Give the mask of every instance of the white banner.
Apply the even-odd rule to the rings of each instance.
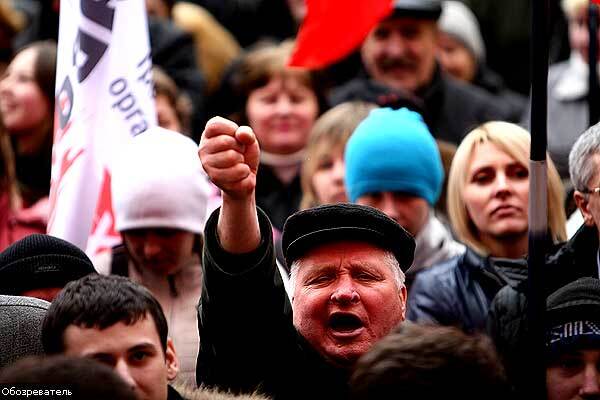
[[[91,256],[120,242],[120,238],[114,227],[110,194],[110,172],[111,158],[124,143],[157,123],[152,92],[151,60],[145,4],[145,0],[61,0],[56,85],[56,107],[50,202],[51,210],[48,233],[65,239],[84,249]]]

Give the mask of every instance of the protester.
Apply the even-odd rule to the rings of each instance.
[[[334,105],[344,101],[355,100],[367,100],[373,97],[388,97],[396,95],[404,98],[408,94],[421,99],[425,109],[423,116],[435,138],[458,144],[464,136],[473,126],[492,120],[505,120],[511,117],[506,106],[483,90],[453,79],[441,71],[436,59],[438,30],[436,22],[441,12],[441,0],[394,0],[392,14],[377,25],[368,35],[361,47],[361,55],[366,75],[354,79],[336,89],[331,95],[331,101]]]
[[[352,399],[388,399],[392,393],[402,393],[402,396],[413,397],[425,400],[435,400],[443,398],[459,399],[463,400],[494,399],[500,400],[510,398],[509,386],[499,359],[489,338],[483,335],[466,335],[456,328],[446,327],[421,326],[406,322],[394,330],[360,358],[354,370],[351,382]]]
[[[46,233],[46,217],[37,212],[35,207],[24,210],[16,176],[14,154],[9,137],[6,132],[0,132],[0,252],[11,244],[20,239],[34,233]]]
[[[154,94],[158,125],[169,130],[181,133],[187,136],[191,135],[190,129],[191,113],[191,103],[189,97],[181,92],[173,80],[159,67],[153,67],[152,71],[154,87]]]
[[[202,251],[202,236],[210,187],[197,155],[197,147],[191,139],[172,131],[155,127],[135,137],[120,153],[113,164],[111,186],[116,231],[123,237],[123,245],[99,256],[95,263],[100,273],[126,276],[148,288],[162,306],[175,345],[180,350],[181,378],[192,384],[195,380],[195,368],[199,339],[197,333],[196,306],[200,297],[202,285],[202,273],[200,256]]]
[[[417,275],[411,290],[408,305],[408,318],[413,321],[459,326],[467,332],[485,330],[489,304],[498,291],[508,283],[518,284],[527,277],[525,262],[520,259],[528,253],[529,152],[530,146],[530,136],[528,132],[516,125],[504,122],[489,122],[470,132],[463,141],[456,152],[450,171],[448,193],[449,216],[453,229],[459,240],[467,245],[467,251],[462,255],[433,267]],[[566,239],[564,210],[562,206],[564,193],[560,179],[552,161],[548,159],[548,227],[551,240],[558,242]]]
[[[442,189],[444,173],[439,151],[434,140],[420,115],[405,108],[398,110],[386,108],[371,111],[368,117],[359,124],[346,145],[345,156],[346,171],[345,182],[348,195],[351,202],[370,206],[377,208],[393,219],[415,237],[416,247],[414,260],[406,278],[410,281],[419,270],[455,256],[464,252],[464,246],[454,240],[451,233],[434,214],[433,209]]]
[[[301,168],[301,184],[303,194],[299,209],[304,209],[324,204],[347,201],[346,191],[344,185],[345,168],[344,163],[344,150],[347,140],[360,122],[367,117],[369,112],[377,106],[373,104],[360,102],[350,102],[341,104],[324,113],[316,122],[311,131],[306,148],[306,156]]]
[[[43,354],[43,349],[41,339],[42,322],[50,303],[39,299],[28,297],[0,295],[0,369],[14,362],[23,357]]]
[[[239,124],[250,125],[256,134],[261,147],[261,168],[258,173],[256,196],[257,205],[266,212],[275,229],[281,233],[285,219],[299,208],[302,192],[300,184],[300,171],[309,134],[317,118],[324,108],[318,84],[307,70],[287,67],[287,62],[292,50],[292,42],[286,42],[279,45],[266,45],[247,53],[238,69],[235,77],[237,97],[245,101],[241,111],[232,118]]]
[[[57,354],[92,358],[109,366],[117,372],[127,385],[133,388],[137,397],[152,400],[167,400],[180,399],[179,394],[167,383],[176,377],[179,370],[179,362],[172,339],[168,337],[168,326],[161,306],[147,289],[123,277],[115,276],[91,275],[67,284],[54,301],[48,310],[42,326],[42,341],[45,352],[50,355]]]
[[[56,44],[50,41],[34,43],[17,53],[0,81],[0,115],[4,129],[10,137],[15,157],[16,175],[23,202],[23,207],[28,208],[48,196],[50,185],[51,154],[53,137],[55,75],[56,61]],[[47,214],[39,217],[47,219]]]
[[[546,375],[548,400],[593,399],[600,397],[600,322],[597,317],[600,310],[600,280],[588,277],[579,279],[557,290],[548,297],[546,302],[547,340],[546,344],[548,353]]]
[[[549,249],[546,256],[544,272],[544,292],[546,296],[571,282],[583,277],[599,278],[598,262],[600,216],[597,211],[599,202],[598,195],[594,190],[600,183],[600,175],[598,175],[598,154],[600,154],[600,126],[596,125],[588,129],[578,138],[570,152],[569,161],[572,184],[576,190],[574,194],[575,200],[584,217],[584,226],[567,242],[556,248]],[[526,392],[530,382],[525,378],[525,373],[530,367],[530,360],[525,357],[527,353],[527,342],[523,340],[527,335],[528,328],[526,316],[527,298],[527,281],[520,284],[512,284],[499,291],[491,304],[488,325],[488,331],[504,361],[509,378],[520,391]]]
[[[511,118],[516,120],[520,119],[526,108],[526,100],[524,96],[507,88],[501,77],[486,65],[486,50],[477,20],[472,11],[463,2],[452,0],[444,0],[442,4],[442,13],[438,22],[439,31],[438,42],[438,60],[443,70],[455,78],[467,82],[484,89],[509,107]]]
[[[16,242],[0,253],[0,294],[9,295],[34,297],[51,302],[65,285],[69,282],[96,272],[93,264],[84,252],[69,242],[52,236],[40,234],[32,234]]]
[[[282,243],[287,265],[291,266],[291,316],[284,311],[289,304],[274,262],[271,227],[265,214],[255,207],[254,197],[260,153],[256,136],[251,129],[221,118],[212,118],[204,131],[199,152],[205,170],[223,194],[223,207],[209,218],[205,231],[204,268],[204,284],[199,311],[199,329],[202,340],[197,369],[197,383],[240,391],[251,391],[259,387],[265,394],[278,398],[309,398],[318,387],[318,397],[334,399],[346,397],[350,369],[357,359],[404,318],[405,289],[404,272],[412,263],[414,244],[412,237],[396,223],[372,207],[346,204],[326,205],[298,212],[288,219],[283,232]]]
[[[3,388],[12,389],[15,393],[15,398],[20,397],[16,394],[16,390],[38,390],[43,394],[39,397],[56,398],[62,395],[66,398],[92,400],[137,400],[135,394],[131,387],[110,368],[94,360],[86,358],[60,356],[49,357],[33,356],[21,360],[0,371],[0,384]],[[61,391],[61,395],[54,394],[49,390]]]
[[[550,66],[548,72],[548,88],[547,92],[548,102],[548,133],[548,150],[559,171],[562,178],[568,179],[569,169],[568,159],[570,150],[578,137],[590,124],[597,121],[589,121],[588,108],[588,47],[589,39],[587,11],[589,0],[563,0],[561,4],[564,12],[568,19],[571,53],[569,59]],[[525,122],[529,124],[529,115],[525,115]]]

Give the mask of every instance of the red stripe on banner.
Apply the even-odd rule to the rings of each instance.
[[[382,19],[391,13],[393,6],[392,0],[307,0],[307,14],[298,34],[296,46],[289,63],[290,66],[304,67],[312,69],[322,68],[339,60],[349,54],[359,46],[373,27]]]

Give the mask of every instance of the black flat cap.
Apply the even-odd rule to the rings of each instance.
[[[20,295],[24,291],[43,288],[60,287],[71,281],[96,272],[92,263],[85,253],[76,246],[64,240],[49,235],[37,234],[32,234],[14,243],[3,251],[0,255],[0,294],[13,295]]]
[[[437,20],[442,12],[441,0],[395,0],[394,3],[392,17],[408,17]]]
[[[415,241],[413,237],[395,221],[377,209],[372,207],[353,204],[341,204],[325,205],[296,212],[288,218],[284,226],[282,238],[283,252],[287,265],[291,267],[292,263],[307,251],[319,245],[331,242],[347,240],[356,240],[368,242],[392,252],[397,259],[402,270],[406,271],[411,265],[414,257]]]

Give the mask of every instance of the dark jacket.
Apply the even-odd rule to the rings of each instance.
[[[488,332],[504,362],[509,381],[513,382],[518,392],[523,393],[526,384],[530,382],[528,370],[531,366],[528,362],[527,335],[528,331],[526,313],[527,302],[526,291],[527,280],[519,283],[513,283],[501,289],[491,303],[488,324]],[[581,277],[598,277],[597,257],[598,247],[598,232],[596,227],[588,227],[584,226],[567,242],[550,253],[546,258],[544,284],[546,297],[559,288]]]
[[[205,242],[203,262],[204,274],[204,285],[198,311],[198,322],[201,341],[197,367],[197,383],[232,391],[253,392],[257,390],[276,399],[313,399],[316,388],[320,398],[335,399],[346,398],[349,372],[329,364],[309,346],[294,328],[289,310],[290,305],[275,264],[271,226],[265,214],[259,210],[259,220],[262,238],[259,247],[251,253],[239,255],[227,254],[219,244],[216,232],[219,210],[215,210],[208,221],[205,230]]]
[[[467,247],[467,251],[463,254],[424,270],[417,275],[413,283],[408,297],[407,318],[415,322],[429,322],[444,325],[457,326],[468,332],[485,331],[488,311],[490,303],[498,291],[510,281],[519,281],[524,279],[526,275],[526,270],[524,262],[483,257]]]
[[[266,213],[274,227],[281,232],[286,219],[292,214],[298,210],[302,196],[302,192],[299,173],[288,185],[281,182],[270,167],[262,164],[258,171],[257,177],[256,198],[257,205]]]
[[[464,136],[471,130],[481,124],[493,120],[511,120],[510,108],[480,88],[460,82],[443,73],[438,66],[429,85],[416,94],[423,101],[424,111],[424,118],[435,138],[447,141],[458,145]],[[336,89],[331,93],[330,104],[336,105],[342,102],[355,100],[372,101],[380,96],[385,97],[385,91],[394,92],[367,78],[359,77]],[[513,123],[519,120],[513,118]]]
[[[507,88],[501,76],[487,67],[486,65],[479,65],[477,72],[473,80],[472,84],[485,90],[499,100],[500,103],[505,104],[509,111],[510,120],[515,121],[520,121],[528,106],[527,98],[519,93],[518,93]]]

